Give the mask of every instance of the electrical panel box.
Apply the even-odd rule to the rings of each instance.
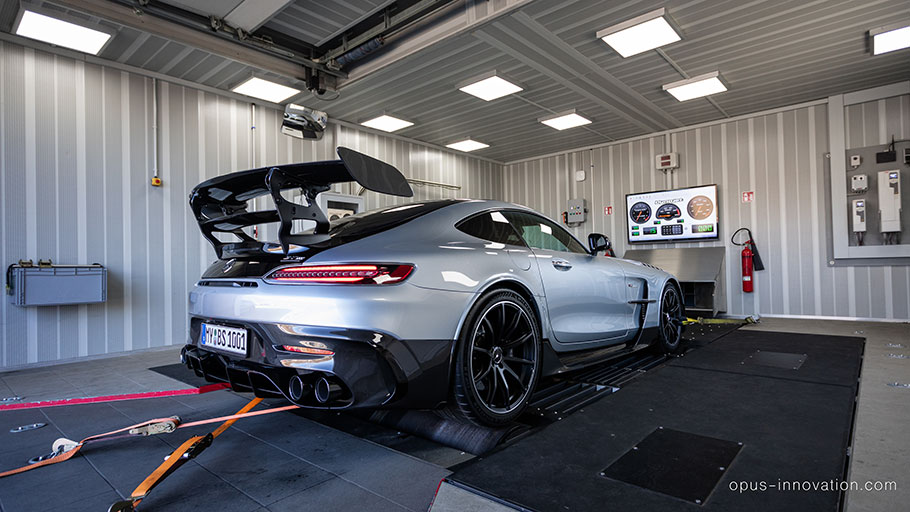
[[[865,201],[861,199],[852,200],[852,229],[854,233],[862,233],[866,232],[866,222]]]
[[[567,203],[567,215],[566,222],[570,224],[581,223],[585,222],[586,216],[585,200],[583,198],[579,199],[570,199]]]
[[[45,306],[79,304],[105,302],[107,294],[107,269],[100,265],[70,265],[26,266],[15,265],[10,268],[8,287],[12,303],[17,306]]]
[[[657,170],[664,171],[678,168],[678,153],[674,153],[660,154],[655,156],[655,164]]]
[[[881,218],[880,232],[885,233],[899,233],[901,229],[900,215],[901,209],[900,170],[888,170],[878,172],[878,188],[879,210]]]
[[[836,200],[847,207],[842,209],[846,245],[853,254],[850,258],[869,257],[874,258],[905,257],[910,255],[910,223],[902,221],[901,217],[910,209],[910,195],[902,193],[901,182],[907,183],[908,177],[907,168],[903,164],[904,150],[910,150],[910,140],[895,140],[893,145],[889,143],[859,147],[845,148],[842,158],[846,175],[845,195]],[[878,163],[877,154],[894,150],[898,156],[898,162]],[[855,157],[859,157],[860,166],[854,167]],[[855,251],[851,249],[862,246],[862,251]]]

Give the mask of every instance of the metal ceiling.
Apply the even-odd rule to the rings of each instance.
[[[321,46],[343,32],[346,28],[356,24],[375,12],[392,3],[395,0],[350,0],[336,1],[314,0],[296,0],[265,24],[265,27],[285,34],[315,46]]]
[[[910,78],[910,49],[874,57],[867,51],[865,35],[869,29],[908,18],[907,0],[752,0],[631,0],[619,3],[594,0],[536,0],[472,31],[454,35],[388,65],[341,88],[338,100],[318,100],[305,93],[292,101],[328,111],[330,117],[355,122],[385,112],[396,114],[417,124],[395,133],[441,146],[468,136],[491,145],[473,154],[501,161],[509,161],[802,102]],[[122,27],[100,57],[226,90],[252,74],[271,76],[245,65],[130,28]],[[289,35],[313,46],[332,38],[390,2],[386,0],[295,0],[265,23],[266,28]],[[625,59],[595,37],[597,30],[664,6],[681,29],[683,41]],[[680,103],[661,90],[661,85],[683,78],[677,68],[691,76],[719,69],[731,90],[712,97],[714,104],[703,98]],[[519,81],[526,90],[488,103],[456,90],[456,83],[493,69]],[[559,132],[537,122],[538,117],[573,108],[595,120],[590,125]],[[0,28],[9,32],[17,10],[6,5],[0,10]],[[468,0],[467,5],[481,4],[481,0]]]

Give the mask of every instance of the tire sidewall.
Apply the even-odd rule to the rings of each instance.
[[[680,348],[682,344],[682,329],[677,329],[676,340],[668,340],[665,335],[663,328],[664,300],[669,293],[674,293],[681,308],[682,306],[682,299],[680,293],[673,285],[668,283],[662,291],[659,304],[658,319],[658,326],[659,332],[658,337],[658,341],[660,349],[669,354],[676,353]]]
[[[475,423],[487,426],[502,426],[512,422],[522,414],[527,406],[540,377],[542,352],[540,329],[536,315],[531,306],[521,295],[509,290],[495,290],[484,295],[470,310],[457,341],[453,384],[452,388],[454,397],[453,401],[457,406],[462,416]],[[488,409],[482,402],[473,383],[467,360],[471,355],[467,353],[471,344],[471,339],[476,328],[476,324],[490,306],[503,300],[509,300],[517,304],[523,309],[534,329],[537,346],[537,356],[531,380],[529,384],[530,391],[520,405],[508,413],[496,413]]]

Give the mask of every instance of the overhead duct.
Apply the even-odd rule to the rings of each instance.
[[[347,65],[362,58],[383,46],[385,40],[381,37],[377,37],[329,62],[328,66],[337,70],[341,69]]]

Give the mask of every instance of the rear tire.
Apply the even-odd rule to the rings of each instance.
[[[668,283],[663,289],[660,300],[658,335],[655,344],[656,349],[661,352],[667,354],[674,354],[678,353],[682,344],[682,337],[683,307],[681,297],[677,288],[672,284]]]
[[[470,310],[457,343],[453,385],[454,409],[460,416],[477,425],[495,427],[506,425],[519,417],[527,406],[539,378],[542,354],[539,327],[533,310],[525,299],[513,291],[500,290],[490,292],[479,300]]]

